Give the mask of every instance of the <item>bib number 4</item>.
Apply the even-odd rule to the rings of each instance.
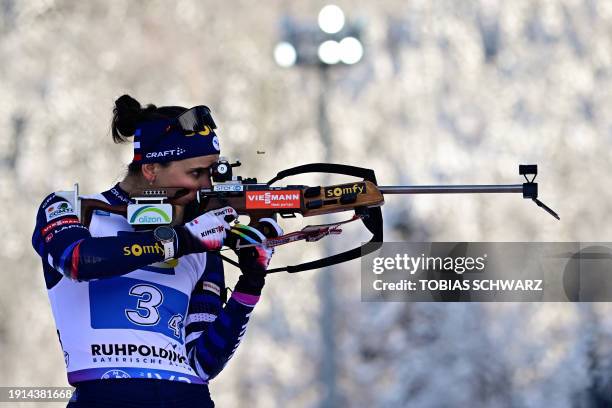
[[[168,323],[168,327],[172,330],[175,337],[180,338],[182,329],[183,327],[183,316],[180,314],[174,314],[170,319]]]

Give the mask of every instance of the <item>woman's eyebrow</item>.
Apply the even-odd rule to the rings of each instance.
[[[208,170],[209,167],[197,166],[199,167],[190,168],[192,169],[187,170],[187,172],[199,171],[203,171]]]

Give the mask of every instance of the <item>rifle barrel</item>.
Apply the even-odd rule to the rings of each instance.
[[[437,194],[460,193],[523,193],[523,184],[517,184],[515,185],[433,185],[411,186],[379,186],[378,188],[382,194]]]

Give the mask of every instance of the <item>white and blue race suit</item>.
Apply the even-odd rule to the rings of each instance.
[[[259,297],[234,291],[229,299],[225,300],[225,285],[222,261],[216,253],[195,253],[164,262],[164,250],[150,231],[135,231],[123,216],[96,210],[88,228],[81,224],[70,203],[56,194],[49,194],[40,207],[32,240],[34,247],[42,260],[44,276],[61,346],[64,353],[69,383],[73,385],[88,381],[114,378],[174,381],[196,384],[205,384],[219,373],[234,353],[246,329],[247,321]],[[117,185],[109,190],[91,197],[115,205],[130,203],[129,195]]]

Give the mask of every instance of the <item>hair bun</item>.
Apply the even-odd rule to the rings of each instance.
[[[133,135],[136,129],[136,125],[140,120],[142,109],[141,105],[137,100],[126,94],[124,94],[115,101],[115,107],[113,111],[113,139],[118,143],[126,141],[126,137],[129,137]]]
[[[128,142],[130,137],[134,135],[137,126],[142,122],[162,118],[175,117],[186,110],[186,108],[180,107],[162,107],[158,109],[155,105],[149,104],[143,108],[139,102],[129,95],[124,94],[115,101],[115,106],[113,110],[113,117],[111,127],[113,139],[115,143],[119,143]]]
[[[141,104],[137,100],[126,94],[124,94],[115,101],[115,107],[120,115],[123,114],[137,114],[141,109]]]

